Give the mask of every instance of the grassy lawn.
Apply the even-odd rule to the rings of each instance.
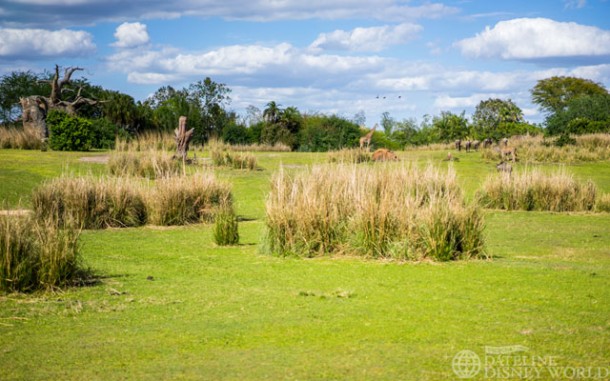
[[[520,345],[528,348],[519,355],[553,359],[557,367],[607,368],[610,355],[610,214],[486,211],[487,250],[493,260],[449,263],[403,263],[352,258],[286,259],[260,255],[258,245],[263,234],[264,200],[272,174],[282,162],[289,171],[326,161],[326,154],[282,153],[256,153],[261,171],[216,170],[219,177],[233,183],[237,211],[246,221],[240,223],[240,246],[218,248],[213,242],[211,224],[168,228],[150,227],[83,232],[82,240],[85,262],[103,278],[101,284],[54,293],[0,295],[0,380],[95,380],[236,379],[259,380],[290,379],[427,380],[458,379],[452,369],[452,358],[462,350],[472,350],[483,360],[486,346],[497,347]],[[79,157],[89,155],[0,150],[0,198],[13,206],[41,180],[59,175],[66,166],[79,173],[103,173],[103,165],[80,162]],[[494,167],[476,154],[463,154],[454,166],[465,192],[471,197]],[[610,163],[587,163],[567,168],[579,178],[591,178],[603,192],[610,192]],[[400,152],[403,160],[443,165],[444,152]],[[545,370],[539,379],[552,379]],[[485,379],[483,371],[474,379]]]

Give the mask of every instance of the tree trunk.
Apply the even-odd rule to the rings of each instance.
[[[39,131],[39,136],[41,140],[46,141],[50,135],[46,123],[46,118],[49,107],[47,99],[44,97],[35,95],[24,98],[20,98],[20,102],[22,107],[22,119],[24,128],[34,128]]]
[[[179,125],[175,132],[175,138],[177,146],[176,156],[182,158],[183,162],[185,162],[188,154],[189,144],[194,132],[194,128],[187,131],[186,126],[187,116],[180,116],[179,121]]]

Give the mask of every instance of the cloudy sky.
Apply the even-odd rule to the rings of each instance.
[[[17,70],[50,71],[54,65],[85,67],[83,74],[91,83],[123,92],[141,101],[165,84],[179,89],[208,76],[232,89],[230,108],[243,115],[250,104],[262,110],[269,101],[275,101],[283,107],[295,106],[303,112],[337,113],[348,118],[363,111],[368,125],[374,125],[386,110],[395,119],[416,118],[419,122],[424,114],[437,115],[443,111],[472,113],[479,101],[494,97],[513,100],[522,108],[528,121],[539,122],[545,117],[531,104],[529,91],[538,80],[555,75],[569,75],[591,79],[610,89],[610,0],[526,0],[500,1],[478,0],[429,1],[407,0],[177,0],[3,0],[0,4],[0,75]]]

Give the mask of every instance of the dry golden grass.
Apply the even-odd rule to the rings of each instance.
[[[347,148],[342,150],[334,151],[330,151],[328,154],[328,161],[331,163],[344,163],[346,164],[351,163],[356,164],[366,162],[370,162],[372,158],[371,152],[357,148],[353,148],[349,149]]]
[[[41,138],[40,131],[32,127],[23,128],[13,127],[0,127],[0,148],[24,149],[29,150],[35,150],[44,148],[44,144]]]
[[[583,183],[576,181],[571,174],[567,173],[564,169],[550,173],[546,173],[537,169],[531,170],[527,169],[512,175],[502,173],[489,176],[483,185],[481,190],[477,192],[477,198],[480,204],[488,208],[512,210],[532,210],[561,212],[566,211],[589,211],[595,207],[597,193],[595,184],[590,181]]]
[[[427,258],[443,260],[478,257],[483,255],[482,218],[477,208],[465,205],[453,171],[443,172],[430,166],[423,171],[413,166],[388,166],[364,167],[353,165],[317,166],[310,170],[291,177],[282,171],[274,177],[271,192],[266,204],[267,237],[265,243],[267,252],[282,255],[295,255],[307,257],[346,253],[377,258],[420,259]]]

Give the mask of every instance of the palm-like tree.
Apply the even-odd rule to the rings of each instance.
[[[265,110],[263,112],[263,117],[266,122],[271,123],[275,123],[279,121],[280,117],[282,111],[279,106],[281,106],[274,101],[270,101],[266,106]]]

